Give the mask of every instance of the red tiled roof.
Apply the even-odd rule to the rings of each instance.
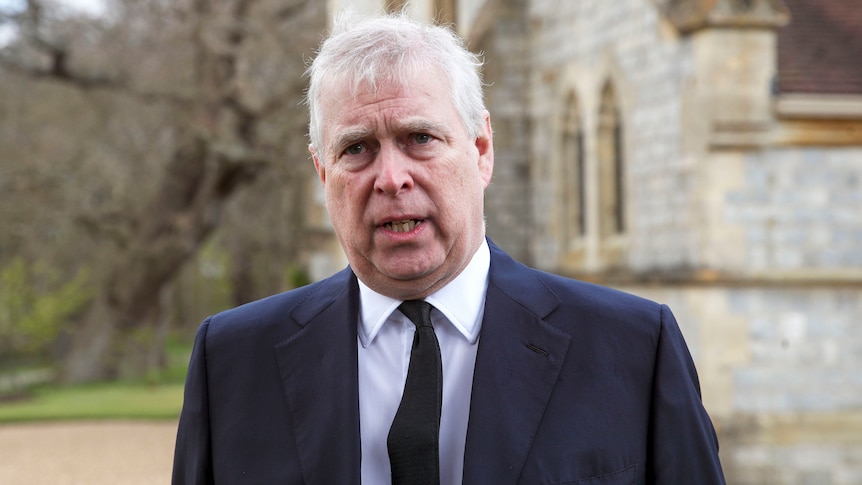
[[[780,93],[853,94],[862,94],[862,0],[784,0],[791,14],[790,24],[778,31],[778,74],[776,89]]]

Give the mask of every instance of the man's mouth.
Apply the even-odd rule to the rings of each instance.
[[[411,231],[418,225],[423,222],[422,220],[410,219],[404,220],[387,222],[383,224],[383,227],[391,231],[398,233],[402,233]]]

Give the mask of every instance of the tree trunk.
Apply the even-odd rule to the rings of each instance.
[[[238,306],[252,301],[259,298],[252,260],[251,256],[254,252],[248,250],[244,245],[236,244],[238,247],[231,249],[229,262],[232,300],[233,305]]]
[[[71,333],[60,373],[61,381],[69,383],[98,381],[112,378],[111,370],[105,361],[113,342],[116,329],[112,322],[112,316],[105,299],[100,296],[94,300],[80,322]]]
[[[103,298],[98,298],[92,302],[90,309],[70,337],[66,356],[61,369],[61,380],[66,383],[94,382],[117,379],[141,380],[150,376],[152,372],[161,370],[165,364],[164,347],[167,331],[167,320],[160,317],[159,305],[154,306],[151,315],[137,317],[134,326],[118,324],[127,319],[118,308],[113,307]]]
[[[252,180],[260,166],[234,163],[212,154],[204,140],[194,137],[177,150],[166,171],[163,183],[153,200],[135,220],[126,240],[110,258],[110,267],[100,286],[99,295],[74,330],[63,360],[61,375],[64,382],[85,382],[117,377],[123,374],[145,375],[159,358],[149,354],[156,348],[160,310],[160,293],[216,227],[227,198],[242,185]]]

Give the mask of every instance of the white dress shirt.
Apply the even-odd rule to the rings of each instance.
[[[391,484],[390,466],[386,442],[389,430],[401,400],[408,370],[415,325],[396,309],[402,302],[374,292],[360,281],[360,310],[358,330],[358,372],[361,448],[361,478],[364,485]],[[443,372],[442,409],[440,428],[440,470],[441,485],[460,484],[462,479],[466,436],[473,376],[479,335],[484,309],[490,258],[488,244],[484,240],[466,268],[449,284],[424,299],[434,307],[430,316],[440,345]]]

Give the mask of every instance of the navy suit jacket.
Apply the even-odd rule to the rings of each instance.
[[[545,273],[520,265],[492,244],[489,283],[474,375],[464,463],[464,484],[627,484],[706,485],[724,483],[714,428],[702,405],[696,370],[679,329],[668,307],[621,292]],[[197,334],[189,368],[177,440],[173,476],[173,484],[354,484],[360,481],[360,440],[357,373],[357,332],[359,293],[355,276],[349,268],[325,280],[218,314],[204,321]]]

